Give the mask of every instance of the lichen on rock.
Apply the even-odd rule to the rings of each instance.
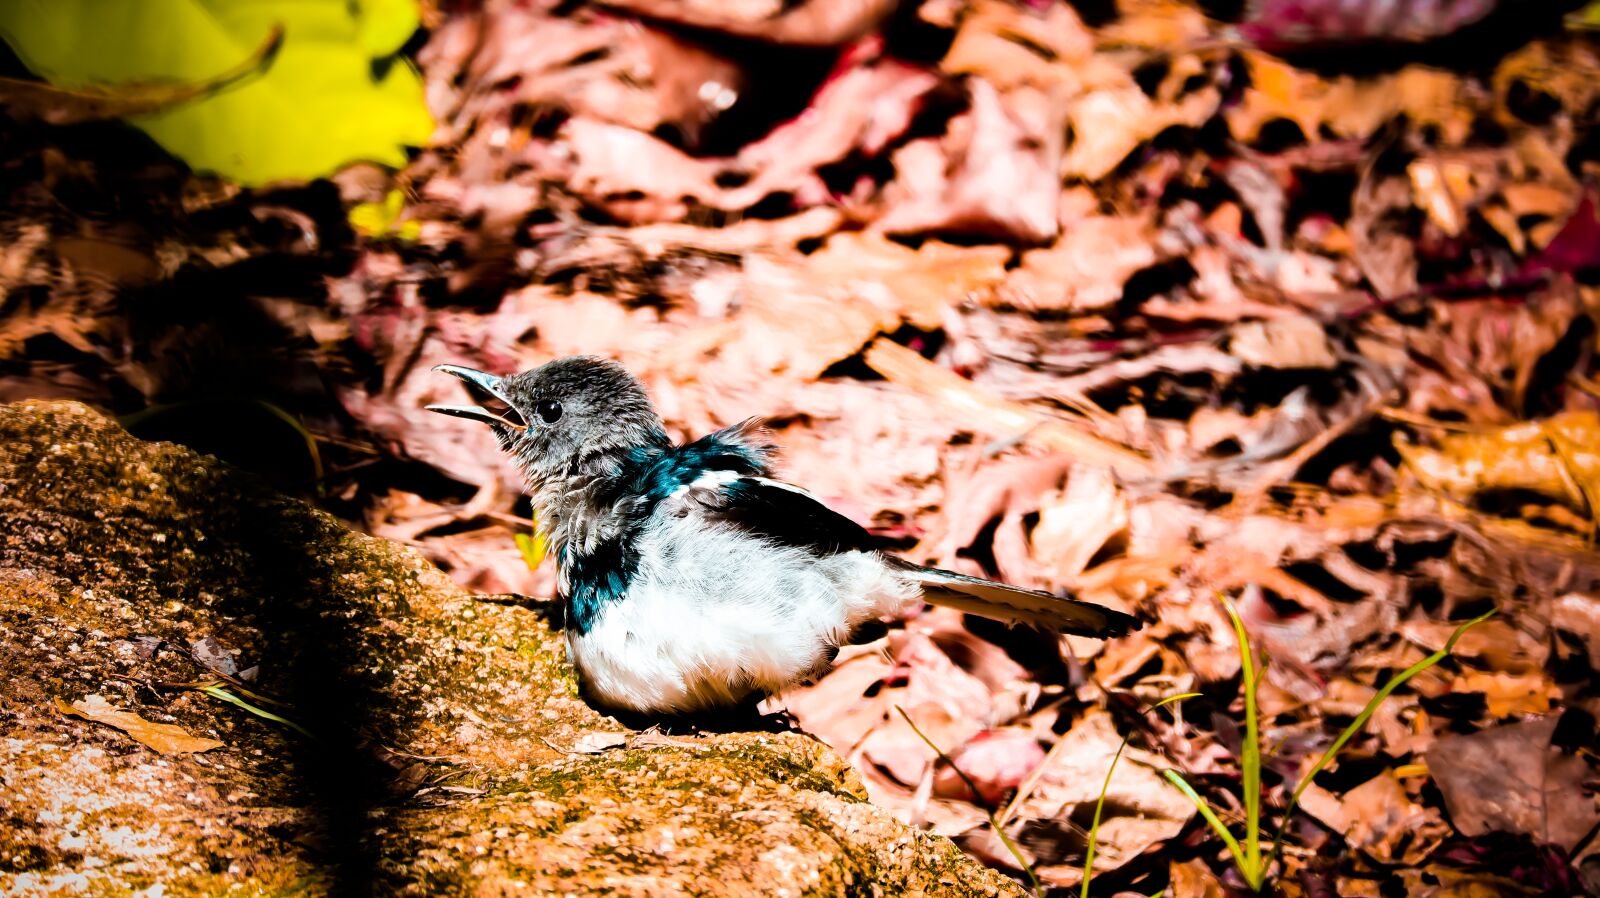
[[[171,445],[139,442],[85,405],[25,401],[0,410],[0,895],[314,895],[358,892],[407,895],[1018,895],[1017,884],[969,860],[947,841],[907,828],[870,804],[850,769],[825,746],[800,734],[739,733],[681,738],[605,738],[626,731],[579,701],[559,638],[535,609],[476,601],[409,549],[348,531],[335,520],[211,458]],[[108,726],[60,714],[55,705],[91,696],[225,744],[204,752],[162,755]],[[258,672],[248,687],[313,738],[192,687],[208,674],[187,648],[207,636]]]

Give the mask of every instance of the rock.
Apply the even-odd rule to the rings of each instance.
[[[693,737],[636,736],[581,703],[559,639],[536,610],[472,599],[409,549],[347,531],[335,520],[216,461],[173,445],[142,443],[84,405],[25,401],[0,411],[0,895],[542,895],[1021,895],[1017,884],[969,860],[948,841],[909,829],[871,805],[850,769],[824,745],[798,734],[728,734]],[[58,710],[91,697],[198,738],[180,753],[160,754],[121,729]],[[179,685],[210,680],[220,657],[255,673],[221,695]],[[311,736],[222,697],[229,695],[305,729]]]

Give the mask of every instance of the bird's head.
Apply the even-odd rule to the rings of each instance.
[[[440,365],[434,369],[460,378],[480,405],[429,405],[428,410],[489,424],[505,450],[513,455],[533,486],[546,479],[588,473],[591,465],[608,463],[617,452],[667,444],[664,428],[640,383],[618,363],[596,357],[564,357],[522,373],[500,377],[462,366]]]

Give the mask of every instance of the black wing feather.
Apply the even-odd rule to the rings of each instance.
[[[708,521],[726,524],[781,545],[804,548],[820,555],[875,548],[874,540],[865,528],[804,492],[755,477],[740,477],[715,484],[691,487],[685,496],[681,514],[695,506]]]

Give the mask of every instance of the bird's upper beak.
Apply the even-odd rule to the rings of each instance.
[[[502,391],[501,378],[475,369],[453,365],[437,365],[433,369],[456,377],[468,385],[469,392],[476,391],[484,394],[503,405],[504,409],[493,409],[472,405],[428,405],[427,410],[447,415],[475,420],[490,424],[499,424],[515,430],[525,430],[527,425]]]

